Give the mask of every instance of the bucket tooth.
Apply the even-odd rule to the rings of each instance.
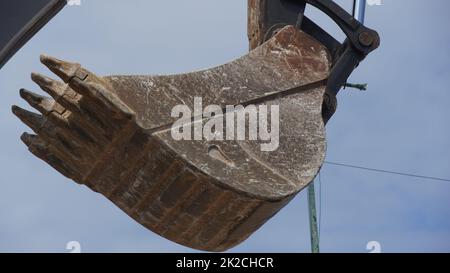
[[[80,98],[77,97],[77,93],[71,89],[68,85],[62,82],[53,79],[38,73],[32,73],[31,76],[32,81],[36,83],[39,87],[53,98],[58,104],[54,104],[54,110],[60,113],[63,113],[65,109],[66,109],[72,112],[78,112],[80,108],[79,103]]]
[[[38,136],[30,135],[24,133],[21,138],[23,142],[27,144],[28,148],[31,153],[45,162],[51,166],[63,175],[70,179],[76,180],[77,178],[76,171],[71,167],[63,160],[59,158],[51,152],[51,147],[45,141],[41,140]],[[26,143],[30,143],[29,145]]]
[[[26,110],[14,105],[12,108],[12,112],[24,123],[34,131],[34,132],[39,133],[39,132],[44,125],[45,123],[45,118],[44,118],[40,115]]]
[[[26,101],[34,108],[44,115],[46,115],[50,113],[53,109],[55,102],[53,99],[34,93],[25,89],[21,89],[20,92],[20,96]]]
[[[44,91],[54,98],[57,99],[64,94],[64,91],[66,87],[66,85],[43,75],[38,73],[32,73],[31,75],[31,79]]]
[[[80,64],[76,63],[69,62],[58,59],[44,54],[43,53],[40,57],[41,64],[42,63],[43,64],[54,73],[61,78],[64,82],[68,83],[76,74],[77,70],[81,67]]]

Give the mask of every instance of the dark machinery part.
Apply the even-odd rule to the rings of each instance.
[[[327,47],[332,56],[332,70],[328,80],[327,89],[324,99],[323,112],[324,120],[328,121],[334,113],[336,109],[336,95],[344,85],[352,72],[366,56],[380,45],[380,38],[377,32],[364,26],[350,14],[341,7],[332,1],[328,0],[287,0],[269,1],[263,1],[265,18],[260,19],[264,22],[262,31],[264,34],[264,40],[270,38],[277,30],[286,25],[295,25],[313,37]],[[304,12],[307,4],[314,6],[330,17],[340,28],[345,34],[347,38],[343,43],[339,42],[320,27],[304,15]]]
[[[0,69],[21,47],[66,5],[66,0],[5,0],[0,2]]]

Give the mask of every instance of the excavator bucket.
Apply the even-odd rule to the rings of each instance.
[[[32,153],[69,178],[105,196],[139,223],[167,239],[192,248],[210,251],[224,251],[242,242],[275,214],[314,179],[324,161],[326,145],[324,125],[336,109],[336,95],[354,69],[368,54],[379,46],[379,35],[361,24],[331,0],[261,1],[250,0],[249,23],[257,29],[251,36],[252,51],[235,61],[212,69],[185,74],[164,76],[113,76],[99,77],[76,63],[67,62],[42,55],[40,61],[63,81],[58,81],[39,74],[32,74],[32,80],[51,97],[45,97],[23,89],[19,93],[40,115],[14,106],[13,111],[35,134],[23,133],[22,139]],[[316,6],[333,19],[348,37],[342,45],[302,14],[306,3]]]
[[[200,250],[223,251],[245,240],[313,180],[322,164],[325,156],[325,134],[321,108],[332,59],[327,49],[312,37],[292,26],[286,26],[268,41],[235,61],[212,69],[191,73],[166,76],[115,76],[99,77],[76,63],[65,62],[48,56],[41,56],[41,62],[63,80],[57,81],[39,74],[32,74],[32,80],[52,97],[45,97],[22,89],[19,94],[41,114],[36,114],[13,105],[13,112],[36,133],[23,135],[22,139],[32,153],[49,164],[65,176],[105,196],[138,222],[160,235],[180,244]],[[171,113],[175,107],[182,106],[194,109],[200,97],[203,106],[214,105],[220,109],[241,105],[245,112],[249,106],[276,105],[267,124],[274,132],[278,125],[279,135],[274,135],[275,146],[265,152],[262,148],[268,139],[238,139],[226,138],[176,140],[172,133],[196,124],[204,125],[213,120],[217,121],[221,115],[207,116],[193,112],[181,119]],[[223,115],[228,125],[237,123],[238,113],[229,120],[229,115]],[[245,129],[250,132],[250,122],[246,122]],[[251,111],[243,114],[250,121]]]

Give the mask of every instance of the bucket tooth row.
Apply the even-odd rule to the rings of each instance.
[[[12,106],[12,112],[23,122],[34,131],[36,135],[24,134],[22,138],[29,148],[29,150],[65,175],[75,180],[79,183],[84,183],[85,175],[95,168],[99,156],[107,152],[108,144],[114,142],[114,138],[121,136],[123,130],[134,130],[134,126],[129,126],[134,117],[134,113],[105,88],[101,79],[84,69],[78,64],[63,61],[42,54],[41,62],[62,79],[62,82],[37,73],[31,73],[31,79],[44,91],[51,97],[42,96],[25,89],[20,89],[20,96],[41,114],[34,113],[16,106]],[[88,75],[82,79],[76,75],[81,74]]]

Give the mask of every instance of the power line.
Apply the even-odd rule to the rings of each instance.
[[[450,179],[428,176],[417,175],[409,173],[405,173],[401,172],[379,169],[366,167],[353,165],[348,164],[325,161],[325,164],[349,168],[357,169],[374,172],[392,174],[396,175],[403,176],[418,178],[437,181],[441,181],[450,182]]]

